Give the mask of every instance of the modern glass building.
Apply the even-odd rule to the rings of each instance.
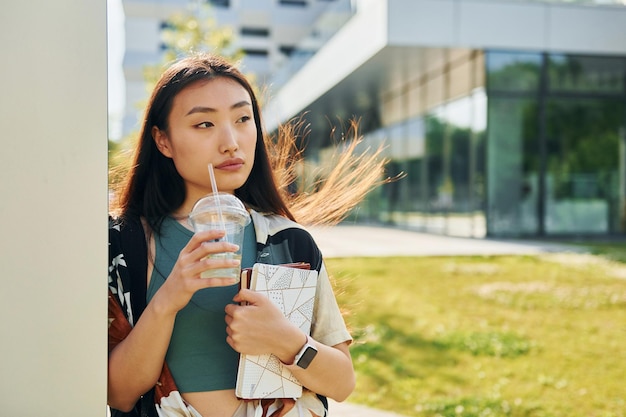
[[[404,178],[378,188],[352,216],[358,221],[384,223],[426,232],[473,237],[626,235],[626,8],[623,3],[460,0],[371,0],[356,2],[355,14],[321,49],[303,51],[309,60],[275,88],[267,117],[269,127],[300,114],[311,124],[310,156],[321,164],[325,148],[332,147],[331,130],[353,117],[358,118],[366,147],[384,144],[389,176],[404,173]]]

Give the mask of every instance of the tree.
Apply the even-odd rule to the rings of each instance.
[[[162,62],[144,67],[144,77],[146,81],[148,91],[152,91],[152,88],[158,79],[164,68],[178,58],[193,52],[209,51],[227,58],[232,61],[240,60],[244,54],[234,46],[234,35],[231,27],[218,25],[212,13],[211,7],[206,3],[193,2],[188,10],[176,13],[169,17],[163,26],[162,39],[164,49]]]

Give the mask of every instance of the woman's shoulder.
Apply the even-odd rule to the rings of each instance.
[[[261,236],[265,238],[270,236],[274,236],[282,232],[289,230],[289,231],[299,235],[306,235],[310,236],[310,234],[304,226],[292,220],[280,215],[275,214],[261,213],[250,209],[250,214],[256,230],[257,237]]]
[[[279,263],[300,262],[308,262],[316,269],[320,269],[322,261],[322,255],[314,239],[307,229],[300,224],[282,216],[270,214],[264,214],[251,211],[251,216],[255,226],[257,241],[265,245],[266,250],[275,254],[276,258],[274,261]]]

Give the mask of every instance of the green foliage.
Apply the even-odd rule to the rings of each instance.
[[[430,417],[580,417],[599,416],[626,417],[626,387],[622,378],[626,373],[626,327],[626,265],[596,256],[572,254],[554,254],[537,256],[377,258],[329,259],[326,264],[333,276],[339,304],[346,309],[346,318],[354,338],[351,351],[357,375],[357,388],[349,400],[409,416]],[[626,254],[626,245],[617,243],[611,247]]]
[[[146,81],[146,88],[148,92],[152,91],[154,85],[165,68],[175,60],[180,57],[194,52],[207,51],[226,57],[233,61],[241,59],[243,55],[240,50],[235,49],[234,44],[235,37],[231,27],[218,25],[212,14],[211,6],[206,3],[198,3],[188,10],[175,13],[166,20],[162,33],[162,40],[164,48],[162,62],[144,67],[144,77]]]

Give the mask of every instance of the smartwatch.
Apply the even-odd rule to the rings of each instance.
[[[316,348],[312,345],[310,337],[307,334],[307,340],[305,344],[302,348],[296,355],[293,363],[303,369],[306,369],[317,354],[318,352]]]

